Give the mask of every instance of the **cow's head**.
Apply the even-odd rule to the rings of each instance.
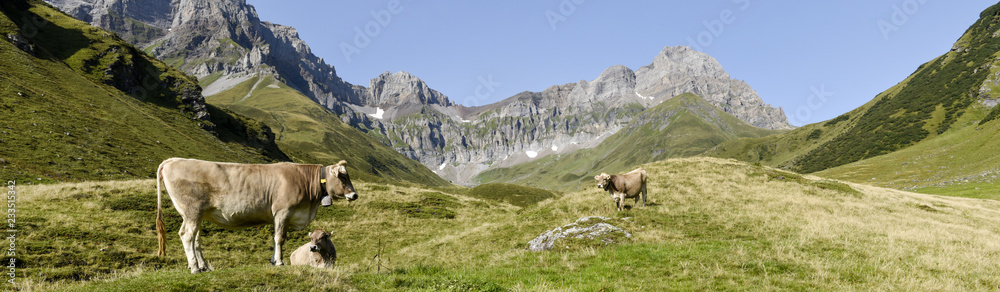
[[[322,249],[322,244],[327,241],[329,241],[329,234],[325,232],[321,229],[317,229],[313,231],[313,232],[309,234],[310,241],[309,246],[311,252],[320,252]]]
[[[605,173],[601,173],[600,175],[595,176],[595,180],[599,181],[597,187],[606,190],[608,189],[611,182],[610,181],[611,176]]]
[[[358,196],[348,174],[346,167],[346,161],[341,161],[338,163],[324,168],[326,175],[326,190],[329,195],[323,198],[322,202],[323,206],[328,206],[332,204],[332,199],[346,199],[350,201],[356,200]]]

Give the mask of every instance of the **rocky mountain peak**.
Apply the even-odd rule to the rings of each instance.
[[[599,75],[592,83],[604,83],[622,87],[635,87],[636,76],[635,72],[631,69],[623,65],[616,65],[608,68]]]
[[[582,102],[590,101],[601,102],[609,102],[615,104],[621,104],[626,103],[635,99],[636,73],[631,69],[622,65],[616,65],[610,67],[605,70],[595,79],[589,82],[585,81],[580,81],[571,93],[570,98],[573,102],[578,104]]]
[[[425,82],[409,73],[403,71],[392,73],[387,71],[370,80],[369,90],[370,92],[370,98],[361,105],[376,107],[389,107],[410,104],[453,106],[456,105],[449,100],[446,96],[435,90],[429,88]]]
[[[642,67],[636,71],[636,93],[645,96],[659,98],[667,98],[686,93],[696,94],[728,113],[755,126],[768,129],[792,129],[782,109],[773,107],[765,103],[757,93],[744,81],[733,79],[724,70],[715,58],[685,46],[665,47],[651,64]]]
[[[671,47],[667,46],[654,59],[653,63],[642,68],[647,72],[674,72],[681,73],[692,76],[704,76],[717,79],[730,79],[729,74],[725,72],[720,63],[714,58],[707,54],[695,50],[686,46],[677,46]]]

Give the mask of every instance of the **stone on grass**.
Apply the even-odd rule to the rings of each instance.
[[[529,242],[529,250],[536,252],[553,249],[559,240],[565,238],[571,238],[579,240],[588,240],[605,244],[609,244],[614,243],[617,236],[623,235],[630,239],[631,234],[619,227],[606,223],[611,219],[606,217],[594,216],[579,218],[576,222],[547,231]]]

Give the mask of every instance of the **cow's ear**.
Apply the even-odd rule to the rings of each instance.
[[[595,175],[594,179],[596,180],[600,180],[600,175]]]

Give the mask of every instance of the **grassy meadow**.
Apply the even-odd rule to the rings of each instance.
[[[338,252],[337,268],[325,270],[301,267],[273,267],[268,264],[272,246],[270,226],[227,231],[205,222],[202,240],[205,256],[215,271],[189,275],[177,233],[180,219],[172,207],[165,209],[168,236],[167,257],[157,258],[154,226],[155,190],[153,180],[74,183],[18,187],[19,262],[16,288],[25,291],[81,291],[166,289],[180,291],[241,289],[263,291],[294,290],[426,291],[598,291],[731,290],[850,290],[959,291],[1000,289],[1000,201],[934,196],[841,182],[715,158],[685,158],[642,165],[650,175],[649,205],[616,213],[608,196],[595,188],[576,191],[517,206],[496,199],[496,187],[481,200],[468,189],[431,189],[414,185],[388,185],[354,181],[361,199],[323,208],[307,230],[290,232],[284,256],[306,241],[306,232],[318,227],[331,232]],[[577,240],[559,242],[553,251],[529,252],[526,243],[541,233],[587,216],[604,216],[633,236],[613,245]]]

